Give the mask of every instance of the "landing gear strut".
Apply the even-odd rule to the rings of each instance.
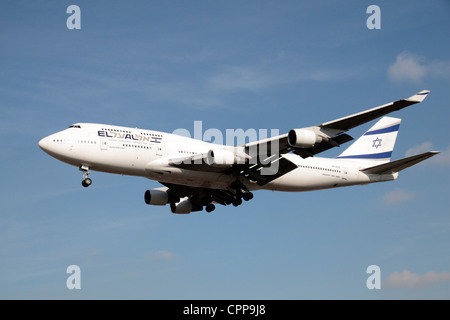
[[[87,170],[90,169],[86,166],[82,165],[83,166],[80,166],[79,170],[83,172],[83,176],[82,185],[83,187],[87,187],[91,185],[92,183],[92,181],[88,176],[90,172]]]

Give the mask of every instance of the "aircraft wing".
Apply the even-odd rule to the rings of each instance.
[[[392,112],[423,101],[430,91],[424,90],[410,97],[393,102],[361,112],[311,127],[292,130],[288,133],[249,143],[236,147],[226,147],[225,152],[230,152],[241,161],[229,163],[229,165],[213,165],[209,153],[195,155],[183,158],[169,160],[167,164],[178,168],[206,172],[216,172],[246,177],[262,186],[296,168],[298,166],[281,155],[292,151],[303,158],[309,157],[347,142],[354,138],[343,132]],[[293,130],[300,130],[307,131],[317,137],[317,142],[309,146],[297,147],[290,142],[290,135]],[[215,151],[219,153],[221,146]]]
[[[350,129],[388,114],[394,111],[397,111],[414,104],[422,102],[426,97],[430,91],[424,90],[406,99],[399,100],[355,114],[318,125],[323,128],[337,129],[336,130],[346,131]]]
[[[264,158],[258,157],[253,158],[254,161],[248,157],[237,163],[233,164],[215,165],[209,157],[208,154],[199,154],[196,155],[180,159],[169,160],[168,164],[175,167],[190,170],[205,172],[214,172],[234,175],[235,176],[243,176],[255,182],[259,185],[262,186],[279,177],[298,167],[285,157],[275,154],[264,155]]]
[[[297,130],[303,130],[312,132],[318,137],[317,141],[313,146],[297,147],[291,144],[289,140],[289,134],[285,134],[270,138],[249,143],[244,146],[249,154],[253,156],[258,153],[260,146],[269,149],[278,144],[278,149],[280,154],[286,153],[292,151],[304,158],[310,157],[329,149],[336,147],[353,139],[352,137],[344,133],[346,131],[395,111],[397,111],[414,104],[422,102],[426,97],[430,91],[424,90],[408,98],[399,100],[364,111],[311,127],[303,128]]]
[[[248,163],[220,166],[216,166],[205,163],[205,155],[196,155],[190,158],[186,158],[184,162],[180,163],[178,158],[176,162],[167,162],[171,166],[192,170],[196,170],[204,172],[221,172],[232,175],[236,177],[243,176],[256,183],[262,186],[294,169],[299,167],[289,160],[283,157],[276,158],[268,157],[265,162],[253,164]],[[247,200],[253,198],[253,194],[243,185],[230,185],[231,189],[216,189],[205,187],[193,187],[182,185],[167,183],[159,181],[170,190],[173,199],[179,199],[170,202],[172,212],[177,213],[187,213],[181,210],[177,211],[179,206],[176,202],[184,199],[188,199],[190,204],[189,212],[202,210],[204,206],[214,202],[224,205],[232,204],[237,206],[242,202],[241,198]],[[197,163],[188,163],[195,158]],[[241,190],[242,187],[246,192]],[[237,180],[233,183],[238,183]],[[201,164],[199,160],[202,160]]]

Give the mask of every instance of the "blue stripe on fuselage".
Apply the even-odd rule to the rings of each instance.
[[[357,159],[379,159],[390,158],[392,153],[392,151],[388,152],[387,152],[372,154],[355,155],[347,156],[340,156],[336,158],[347,158],[352,159],[350,158]]]

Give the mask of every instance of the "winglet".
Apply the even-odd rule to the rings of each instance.
[[[430,92],[429,90],[422,90],[416,94],[404,100],[415,102],[419,103],[423,101],[427,96]]]

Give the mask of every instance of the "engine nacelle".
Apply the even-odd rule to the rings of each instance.
[[[186,198],[187,199],[183,199],[177,203],[171,203],[171,205],[170,205],[172,213],[177,214],[188,214],[192,211],[193,205],[190,199]]]
[[[160,188],[152,189],[146,191],[144,196],[145,202],[146,204],[151,205],[165,205],[170,202],[174,202],[179,201],[179,198],[175,197],[172,193],[170,189],[166,187],[162,187]]]
[[[189,198],[185,197],[176,203],[172,202],[171,203],[170,205],[172,213],[177,214],[188,214],[191,212],[204,210],[202,205],[194,204]]]
[[[236,163],[237,163],[238,157],[234,152],[227,150],[219,149],[215,149],[217,150],[211,150],[208,152],[206,161],[208,165],[213,166],[230,166]]]
[[[288,143],[293,147],[307,148],[312,147],[317,143],[323,142],[322,141],[322,137],[317,135],[312,131],[307,129],[293,129],[289,131],[288,136]]]

